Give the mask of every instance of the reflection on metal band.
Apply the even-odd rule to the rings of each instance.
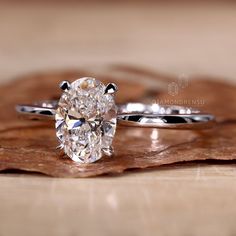
[[[120,125],[144,127],[165,128],[188,129],[195,129],[208,128],[212,127],[215,123],[215,119],[213,115],[202,113],[195,109],[189,107],[175,106],[161,106],[157,104],[152,104],[152,105],[140,103],[129,103],[118,105],[118,111],[117,120]],[[16,108],[17,112],[21,114],[26,116],[31,119],[50,119],[54,120],[55,115],[57,107],[57,101],[45,101],[32,105],[17,105]]]

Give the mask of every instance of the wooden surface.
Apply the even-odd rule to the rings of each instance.
[[[235,181],[236,177],[235,163],[215,163],[211,162],[169,166],[158,169],[115,177],[111,176],[86,179],[55,179],[37,175],[15,174],[0,174],[0,235],[79,235],[158,235],[236,235],[235,223],[236,211],[235,205],[236,191]],[[204,6],[198,7],[170,7],[166,6],[156,7],[123,7],[121,15],[119,8],[110,6],[104,8],[74,7],[45,9],[32,7],[28,9],[23,7],[1,7],[0,72],[2,80],[10,79],[20,73],[56,68],[97,65],[110,62],[120,62],[144,65],[149,65],[167,73],[180,74],[185,73],[217,75],[234,80],[236,55],[235,38],[236,9],[234,5]]]
[[[175,235],[179,236],[186,235],[235,235],[235,219],[236,211],[234,204],[236,193],[235,181],[236,179],[235,164],[216,165],[210,164],[194,164],[192,165],[163,167],[157,171],[152,171],[116,177],[102,177],[87,179],[59,179],[28,175],[0,175],[1,193],[1,235],[97,235],[101,236],[108,235]]]

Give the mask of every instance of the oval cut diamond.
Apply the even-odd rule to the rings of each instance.
[[[108,154],[112,147],[111,147],[116,128],[116,121],[117,109],[115,104],[113,95],[105,92],[105,85],[99,81],[93,78],[89,78],[85,77],[77,80],[70,84],[70,88],[68,90],[64,91],[59,101],[55,117],[56,121],[56,134],[66,154],[74,161],[82,163],[91,163],[101,158],[103,153]]]

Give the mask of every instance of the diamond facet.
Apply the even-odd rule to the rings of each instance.
[[[66,154],[74,161],[82,163],[91,163],[101,158],[103,153],[108,155],[112,152],[108,152],[108,150],[112,150],[112,143],[116,128],[116,121],[117,109],[114,100],[113,94],[106,93],[106,88],[104,84],[93,78],[86,77],[77,80],[70,84],[70,88],[64,91],[59,101],[55,117],[56,121],[56,134]]]

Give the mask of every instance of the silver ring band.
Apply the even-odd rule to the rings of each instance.
[[[139,103],[126,103],[128,104],[117,105],[118,109],[117,116],[117,120],[120,125],[141,127],[162,128],[187,129],[203,129],[212,127],[215,123],[215,119],[213,115],[204,113],[194,109],[180,106],[160,106],[156,104],[151,105]],[[32,105],[16,105],[16,111],[22,115],[26,116],[30,119],[45,120],[54,120],[56,112],[57,106],[57,101],[45,101]]]

